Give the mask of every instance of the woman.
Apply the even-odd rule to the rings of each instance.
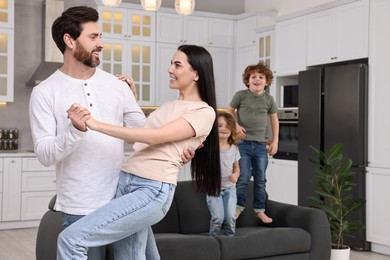
[[[85,116],[89,118],[87,124],[89,129],[113,136],[134,144],[134,152],[123,166],[118,187],[117,198],[106,205],[83,218],[63,231],[58,238],[57,259],[87,259],[88,248],[116,242],[128,244],[129,252],[129,259],[146,259],[146,255],[153,260],[155,256],[150,256],[145,250],[147,238],[151,231],[151,226],[161,220],[168,211],[172,201],[177,180],[177,175],[181,166],[181,151],[190,146],[196,148],[203,143],[203,147],[197,150],[191,165],[191,175],[196,182],[198,191],[214,196],[220,194],[221,175],[220,170],[218,128],[216,121],[216,102],[212,59],[210,54],[202,47],[191,45],[183,45],[174,53],[169,70],[170,80],[170,88],[179,90],[179,99],[166,103],[158,109],[149,115],[144,128],[129,128],[117,126],[97,121],[85,108],[78,108],[85,111]]]

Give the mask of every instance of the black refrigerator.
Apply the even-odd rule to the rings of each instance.
[[[299,113],[298,130],[299,134],[298,151],[298,204],[304,206],[310,206],[309,196],[315,195],[315,185],[313,181],[315,177],[316,166],[309,161],[308,157],[315,158],[316,154],[309,146],[312,145],[326,152],[336,143],[342,143],[344,147],[344,158],[353,160],[351,171],[356,173],[355,179],[358,185],[353,188],[352,194],[356,198],[365,198],[365,178],[367,162],[367,102],[368,68],[367,63],[361,62],[315,68],[299,72]],[[369,244],[366,240],[365,230],[353,233],[355,238],[346,238],[345,243],[354,249],[369,250]],[[366,224],[365,207],[350,218]]]

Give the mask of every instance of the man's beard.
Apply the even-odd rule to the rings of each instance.
[[[77,60],[81,62],[85,65],[92,68],[96,67],[100,64],[100,60],[98,57],[94,57],[91,52],[86,51],[86,49],[78,42],[77,41],[76,49],[74,55],[74,56]],[[93,51],[97,51],[99,50],[95,50]]]

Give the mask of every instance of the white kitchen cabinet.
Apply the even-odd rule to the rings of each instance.
[[[269,69],[273,70],[274,64],[273,60],[274,52],[274,47],[273,49],[274,43],[274,30],[267,30],[259,32],[256,35],[256,41],[258,48],[258,54],[259,62],[262,62],[266,64]]]
[[[98,9],[100,16],[99,22],[102,29],[102,36],[106,38],[127,39],[143,41],[155,41],[155,13],[141,10],[130,9],[126,8],[114,8],[99,6]]]
[[[208,20],[202,17],[190,16],[182,16],[172,13],[166,13],[158,12],[157,15],[157,21],[158,29],[156,35],[157,42],[164,43],[185,44],[208,45]]]
[[[348,60],[366,58],[368,57],[369,21],[369,0],[361,0],[308,15],[307,25],[308,23],[307,66],[322,64],[344,61]]]
[[[390,123],[387,112],[388,108],[390,93],[390,89],[388,85],[390,81],[389,65],[390,49],[390,37],[388,33],[390,21],[390,1],[384,0],[375,0],[371,2],[370,11],[370,45],[369,68],[369,77],[368,126],[368,158],[369,166],[373,167],[390,168],[390,162],[388,154],[388,149],[390,146],[390,138],[387,136],[390,131]]]
[[[15,1],[13,0],[4,0],[0,1],[0,27],[5,28],[14,28],[14,11]]]
[[[388,217],[390,214],[390,204],[385,202],[390,195],[389,189],[390,181],[390,163],[388,153],[388,148],[390,145],[390,139],[387,137],[390,130],[390,122],[387,118],[388,100],[390,93],[388,86],[390,80],[390,76],[388,68],[388,58],[390,55],[390,37],[388,33],[390,21],[390,1],[386,0],[370,0],[370,20],[369,57],[368,126],[368,165],[366,179],[366,196],[367,204],[366,206],[367,218],[366,228],[367,240],[371,242],[371,250],[377,252],[390,255],[390,227],[388,223]]]
[[[22,176],[21,172],[22,166],[22,158],[4,158],[3,186],[2,216],[1,221],[20,221],[20,214],[21,210],[20,206],[21,192],[21,182]]]
[[[224,47],[233,48],[234,46],[234,21],[232,20],[216,18],[209,18],[209,41],[208,46],[219,47]]]
[[[159,106],[168,101],[173,100],[178,98],[178,90],[170,89],[169,84],[169,77],[168,70],[170,66],[173,54],[176,52],[178,46],[177,44],[161,43],[157,43],[156,58],[157,69],[156,82],[156,105]]]
[[[371,242],[376,243],[387,246],[390,246],[390,226],[388,223],[388,217],[390,214],[390,204],[385,202],[390,196],[390,191],[388,187],[390,186],[390,169],[379,168],[375,168],[369,167],[366,177],[367,186],[366,189],[367,194],[366,195],[367,202],[366,206],[367,210],[367,225],[366,230],[367,236],[367,240]]]
[[[233,27],[234,23],[233,20],[193,16],[181,16],[176,14],[159,12],[157,15],[157,42],[162,43],[187,44],[191,44],[204,46],[229,47],[233,47],[234,31]]]
[[[56,193],[55,172],[54,166],[50,167],[46,167],[39,163],[38,159],[34,156],[15,155],[14,157],[6,156],[0,160],[4,164],[2,173],[0,169],[0,181],[1,187],[0,192],[1,206],[0,210],[1,214],[0,229],[32,227],[38,226],[40,219],[47,210],[48,204],[51,199]]]
[[[307,47],[306,49],[307,35],[307,18],[308,17],[304,16],[294,18],[277,22],[275,26],[275,38],[274,42],[275,46],[275,54],[274,61],[275,59],[274,71],[275,75],[280,76],[291,75],[298,74],[299,71],[306,69],[306,55]]]
[[[13,102],[14,98],[14,4],[15,6],[14,0],[5,0],[0,2],[0,102]]]
[[[224,48],[210,47],[207,48],[211,55],[213,59],[213,67],[214,73],[216,94],[217,106],[219,108],[226,108],[229,104],[231,100],[232,96],[233,86],[233,75],[229,72],[233,71],[233,48]]]
[[[245,69],[248,65],[256,64],[259,62],[258,51],[258,47],[256,44],[252,44],[245,47],[241,47],[237,48],[235,60],[236,67],[234,68],[235,70],[235,85],[233,88],[233,94],[238,91],[247,88],[244,84],[242,79],[242,75]]]
[[[243,47],[252,46],[256,44],[256,37],[257,19],[257,15],[253,15],[245,18],[240,19],[237,21],[236,40],[236,46],[239,48]]]
[[[298,166],[297,161],[285,160],[274,159],[270,158],[269,161],[268,168],[266,172],[267,182],[267,187],[266,189],[270,199],[272,200],[290,204],[297,205],[298,201]]]
[[[154,74],[155,66],[155,42],[116,39],[114,38],[108,38],[104,40],[104,46],[100,67],[105,71],[114,74],[128,75],[132,77],[136,86],[138,95],[137,100],[139,105],[150,106],[155,105],[155,72]]]
[[[155,97],[155,13],[148,12],[124,8],[114,8],[98,7],[101,17],[100,22],[102,27],[104,47],[100,66],[105,71],[114,74],[118,74],[131,76],[134,80],[137,90],[138,95],[137,100],[139,105],[148,106],[154,106],[156,102]]]

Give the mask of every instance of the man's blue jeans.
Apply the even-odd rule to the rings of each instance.
[[[241,158],[239,161],[240,171],[240,175],[238,180],[236,184],[237,196],[237,205],[242,208],[245,208],[246,204],[246,200],[247,188],[252,175],[253,176],[254,186],[254,196],[253,207],[256,212],[265,212],[266,190],[266,171],[268,164],[268,156],[267,151],[266,144],[261,142],[255,141],[241,141],[238,145]]]
[[[109,244],[124,239],[124,237],[130,242],[121,244],[128,247],[127,259],[132,259],[143,260],[150,256],[146,246],[148,238],[151,233],[151,226],[161,220],[167,213],[171,205],[175,189],[175,185],[160,182],[139,177],[125,172],[121,172],[118,188],[119,192],[125,194],[113,200],[104,206],[87,215],[65,229],[58,237],[57,260],[87,259],[88,248]]]
[[[235,187],[229,187],[221,190],[220,196],[207,196],[206,198],[208,207],[211,214],[210,227],[209,235],[213,237],[217,237],[221,235],[221,228],[225,229],[224,230],[224,235],[229,236],[235,236],[236,215],[236,204],[237,200],[236,189]]]

